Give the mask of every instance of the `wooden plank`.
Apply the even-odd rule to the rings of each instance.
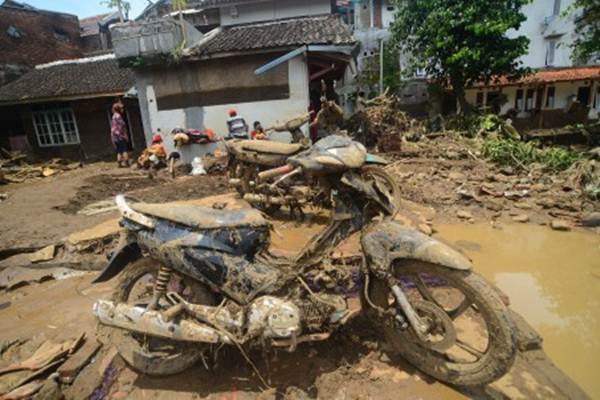
[[[88,341],[58,369],[59,379],[62,383],[72,383],[79,372],[85,366],[101,347],[101,343],[94,339]]]

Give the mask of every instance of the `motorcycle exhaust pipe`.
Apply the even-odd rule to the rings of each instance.
[[[116,304],[112,301],[98,300],[93,307],[93,313],[102,324],[153,336],[182,341],[204,343],[224,343],[231,344],[230,338],[209,326],[184,319],[177,323],[171,321],[171,318],[165,318],[160,312],[147,310],[145,307],[138,307],[125,304]]]
[[[262,182],[278,176],[286,174],[292,171],[293,170],[293,166],[289,165],[285,165],[285,166],[275,168],[264,171],[258,173],[258,181]]]

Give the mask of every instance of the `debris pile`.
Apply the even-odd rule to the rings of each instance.
[[[364,102],[365,109],[354,114],[347,122],[345,127],[348,131],[353,132],[354,138],[369,147],[378,147],[379,151],[386,152],[391,152],[400,151],[402,139],[404,138],[408,139],[409,133],[411,137],[415,134],[419,135],[420,127],[417,121],[411,118],[400,109],[400,99],[395,95],[389,95],[386,91],[381,95]]]
[[[585,216],[600,211],[598,196],[600,192],[600,177],[598,161],[587,159],[576,161],[571,168],[563,170],[538,163],[531,163],[525,168],[512,164],[501,165],[485,162],[471,142],[464,139],[445,136],[432,140],[426,140],[415,143],[406,143],[401,152],[395,154],[396,161],[386,169],[398,179],[404,197],[418,203],[429,205],[441,210],[440,215],[452,215],[470,222],[479,218],[546,224],[558,230],[579,224],[585,224]]]
[[[0,149],[0,184],[20,183],[30,179],[39,178],[44,178],[52,176],[65,171],[76,169],[81,167],[81,163],[71,163],[66,160],[59,158],[55,158],[47,162],[38,164],[30,164],[27,160],[27,154],[17,151],[8,151],[4,149]]]
[[[28,348],[26,341],[14,340],[2,341],[0,354],[5,359],[16,359],[8,365],[0,370],[0,375],[3,379],[0,385],[1,399],[63,398],[61,387],[71,384],[83,368],[90,363],[102,345],[94,338],[89,338],[83,333],[77,337],[66,341],[46,340],[27,358],[21,357],[21,353]]]

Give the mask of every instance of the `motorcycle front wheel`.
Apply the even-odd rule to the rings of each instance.
[[[202,356],[208,345],[183,342],[153,337],[144,334],[106,326],[99,324],[99,331],[102,341],[115,346],[123,359],[135,370],[146,375],[157,376],[165,376],[177,374],[193,366]],[[148,305],[152,297],[154,285],[158,273],[159,263],[149,258],[142,258],[128,265],[121,274],[113,294],[113,302],[145,307]],[[194,281],[181,279],[173,273],[168,284],[168,290],[177,292],[190,302],[208,305],[216,305],[214,297],[204,286]],[[160,301],[158,311],[168,306]]]
[[[393,267],[394,275],[420,319],[428,328],[425,334],[417,335],[410,325],[402,324],[395,318],[389,315],[384,317],[383,326],[384,335],[394,351],[425,373],[442,381],[459,386],[485,385],[500,378],[512,367],[516,354],[516,348],[513,325],[506,307],[499,297],[497,290],[474,272],[455,270],[433,264],[405,261],[396,263]],[[396,309],[395,298],[384,281],[375,280],[370,287],[370,296],[373,303],[384,309],[392,307]]]

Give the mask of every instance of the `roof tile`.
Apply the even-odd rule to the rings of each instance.
[[[351,45],[356,43],[356,39],[352,35],[350,30],[337,16],[330,15],[306,17],[223,27],[221,32],[201,47],[192,49],[191,56],[229,52],[250,51],[271,48],[284,48],[305,45]]]
[[[69,97],[86,96],[98,94],[124,93],[135,84],[133,71],[119,68],[116,60],[103,58],[99,59],[86,59],[72,60],[61,63],[54,63],[49,66],[32,70],[17,80],[4,86],[0,87],[0,104],[20,102],[28,100],[52,99],[58,97]]]

